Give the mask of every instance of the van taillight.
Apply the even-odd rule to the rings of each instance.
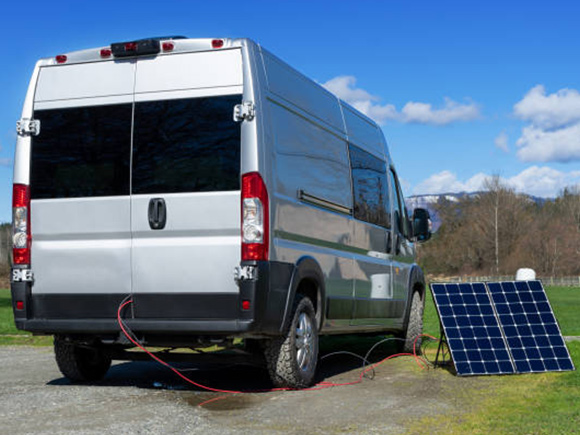
[[[20,184],[13,184],[13,263],[19,265],[30,264],[30,246],[31,242],[30,221],[30,201],[29,186]]]
[[[242,202],[241,206],[242,220],[241,224],[242,228],[242,261],[255,260],[267,260],[269,247],[269,206],[267,189],[260,175],[256,171],[242,175]]]

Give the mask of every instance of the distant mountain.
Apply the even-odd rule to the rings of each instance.
[[[416,208],[423,208],[428,210],[431,216],[433,227],[433,231],[435,231],[441,226],[441,220],[438,214],[435,210],[435,206],[441,198],[451,202],[456,202],[467,196],[470,197],[480,194],[482,192],[461,192],[459,193],[427,194],[423,195],[416,195],[410,196],[405,199],[405,202],[410,214],[412,214],[412,210]],[[550,198],[543,198],[530,195],[526,195],[529,200],[541,205],[542,205],[547,201],[553,200]]]

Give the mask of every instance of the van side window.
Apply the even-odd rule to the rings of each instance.
[[[40,135],[33,138],[31,150],[31,199],[87,197],[129,195],[131,126],[132,104],[97,106],[36,110],[34,114],[35,119],[40,120],[42,128]]]
[[[139,194],[223,191],[239,190],[241,134],[240,125],[232,120],[232,108],[242,100],[240,95],[210,97],[142,102],[135,103],[132,186],[132,193]]]
[[[349,143],[349,152],[351,167],[353,185],[354,207],[354,218],[388,228],[391,226],[390,217],[390,209],[385,162],[381,160],[353,145]]]
[[[404,204],[404,201],[399,182],[397,176],[391,168],[390,173],[392,188],[396,196],[394,218],[398,231],[406,237],[408,237],[410,233],[409,232],[407,210]]]

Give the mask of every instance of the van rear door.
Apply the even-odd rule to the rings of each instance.
[[[132,255],[133,287],[136,318],[234,318],[236,313],[238,290],[233,279],[233,270],[240,260],[240,125],[233,121],[233,107],[242,101],[242,57],[239,49],[179,54],[139,59],[136,72],[132,170],[131,222],[133,242]]]
[[[119,61],[47,66],[40,69],[34,100],[34,118],[40,120],[41,132],[32,139],[30,166],[32,250],[31,263],[36,278],[33,288],[35,316],[41,318],[85,318],[114,317],[118,301],[131,292],[130,239],[130,168],[132,108],[135,64],[130,61]]]

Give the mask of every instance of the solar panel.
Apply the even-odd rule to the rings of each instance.
[[[489,296],[484,284],[480,283],[473,284],[432,284],[431,287],[450,351],[458,374],[463,375],[505,374],[516,372],[509,354],[506,341],[503,336]]]
[[[479,375],[574,370],[574,367],[542,285],[540,281],[519,281],[517,282],[446,284],[432,284],[431,289],[447,341],[458,375]]]
[[[555,317],[540,281],[518,281],[514,282],[487,283],[487,285],[498,314],[501,323],[518,373],[573,370],[574,367]]]

